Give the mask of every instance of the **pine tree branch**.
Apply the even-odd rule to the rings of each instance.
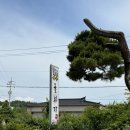
[[[85,24],[89,27],[92,31],[93,32],[97,35],[106,37],[111,38],[117,39],[119,43],[118,44],[119,49],[121,52],[122,56],[124,60],[125,74],[125,81],[126,85],[130,92],[130,54],[126,40],[123,32],[113,31],[111,31],[100,29],[94,26],[89,19],[84,19]]]

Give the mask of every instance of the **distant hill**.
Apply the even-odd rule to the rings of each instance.
[[[31,103],[29,102],[22,101],[16,100],[14,101],[12,101],[11,104],[12,107],[26,107],[28,103]],[[5,102],[3,101],[4,102],[0,101],[0,106],[3,106],[1,105]]]

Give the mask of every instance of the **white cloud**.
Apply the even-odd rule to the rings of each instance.
[[[55,28],[51,23],[46,23],[37,19],[25,16],[27,15],[19,12],[15,12],[8,10],[4,10],[0,12],[0,39],[1,49],[27,48],[46,46],[50,46],[68,44],[73,38],[67,34],[65,34],[63,28],[59,29]],[[16,70],[20,71],[25,70],[44,70],[48,71],[48,73],[22,73],[8,72],[9,76],[12,77],[15,82],[16,86],[23,85],[27,86],[31,85],[38,86],[45,86],[49,85],[49,65],[52,64],[57,65],[60,69],[60,71],[67,71],[68,64],[65,53],[61,54],[31,56],[15,57],[1,58],[0,61],[2,61],[5,70]],[[73,10],[77,18],[76,20],[72,21],[76,24],[77,20],[81,22],[81,24],[74,27],[80,29],[83,24],[86,30],[86,27],[82,20],[82,19],[87,17],[88,15],[97,27],[100,27],[105,29],[109,29],[109,28],[122,30],[125,25],[125,28],[129,28],[129,22],[130,16],[128,16],[128,9],[129,4],[127,4],[126,8],[121,6],[120,9],[114,9],[117,4],[109,3],[113,4],[112,8],[109,8],[108,3],[104,7],[105,2],[99,3],[99,0],[97,3],[93,2],[89,3],[85,1],[84,5],[79,5],[80,8],[77,9],[77,5]],[[29,90],[22,88],[21,89],[16,87],[17,92],[13,92],[15,95],[15,100],[32,101],[35,99],[37,102],[38,98],[36,98],[37,94],[41,97],[48,97],[49,90],[43,90],[39,89],[35,90]],[[107,83],[98,81],[96,82],[90,83],[86,81],[80,84],[76,82],[71,81],[65,77],[65,73],[61,73],[60,82],[63,86],[89,86],[104,85],[108,84],[113,85],[114,83],[117,85],[124,84],[124,80],[122,79],[117,80],[117,82]],[[89,95],[96,97],[100,94],[95,89],[95,93],[92,89],[90,90],[81,90],[75,89],[71,90],[65,89],[60,91],[60,96],[61,98],[85,96],[89,97]],[[108,91],[105,89],[103,93],[101,93],[105,95]],[[6,100],[9,98],[3,97],[2,100]],[[114,94],[116,91],[111,90]],[[98,90],[100,92],[102,91],[99,88]],[[67,28],[73,30],[73,26],[72,28]],[[25,97],[29,95],[32,97]],[[70,93],[67,92],[70,91]],[[64,18],[64,13],[63,16]]]
[[[16,97],[13,99],[21,101],[28,101],[32,102],[34,99],[35,98],[29,97]]]
[[[12,99],[10,100],[13,101],[11,100],[16,101],[14,100],[23,101],[28,101],[32,102],[34,99],[34,98],[27,96],[29,97],[15,97]],[[1,100],[2,102],[9,99],[7,98],[9,97],[4,97],[4,96],[0,98],[0,102]]]
[[[49,24],[44,22],[45,21],[40,22],[34,19],[27,18],[19,14],[13,14],[16,15],[16,18],[11,22],[7,20],[4,24],[0,32],[0,42],[3,43],[1,48],[1,50],[3,46],[4,50],[6,48],[26,48],[32,46],[30,47],[43,46],[48,46],[56,44],[62,45],[69,42],[71,38],[65,34],[61,31],[57,29]]]
[[[47,46],[51,46],[68,44],[71,40],[70,36],[69,36],[62,31],[56,28],[49,23],[45,23],[44,21],[40,21],[24,16],[21,14],[17,12],[7,11],[7,9],[1,17],[2,20],[3,18],[4,25],[0,24],[2,28],[0,31],[0,37],[1,49],[5,49],[24,48],[29,48]],[[65,65],[66,67],[66,55],[61,53],[62,54],[56,55],[43,55],[31,56],[11,57],[1,58],[1,60],[4,66],[5,70],[49,70],[49,66],[50,64],[54,64],[56,61],[56,65]],[[21,81],[22,82],[28,79],[28,82],[36,82],[36,79],[31,80],[32,75],[27,75],[15,73],[13,77],[16,78],[15,80],[16,84],[19,84],[19,81],[16,81],[19,77]],[[41,50],[38,51],[46,51],[50,50],[51,51],[57,49],[55,48],[51,49],[47,49]],[[63,48],[59,48],[62,50],[66,49],[65,47]],[[46,75],[42,75],[42,77],[46,77]],[[14,53],[20,53],[20,51],[16,52]],[[39,78],[41,77],[33,77],[41,79]],[[11,76],[13,75],[9,74],[11,78]],[[40,84],[38,83],[33,83],[36,84]],[[0,53],[0,54],[4,54],[2,53],[4,52]],[[54,59],[58,58],[57,59],[57,60]]]
[[[8,97],[0,97],[0,101],[2,101],[2,102],[9,99],[8,98]]]

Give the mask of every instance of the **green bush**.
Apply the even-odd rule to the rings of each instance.
[[[19,108],[15,109],[12,111],[13,115],[13,119],[10,115],[10,119],[6,123],[6,125],[2,126],[2,121],[8,117],[7,115],[10,110],[6,109],[0,113],[0,130],[44,130],[130,130],[130,104],[124,103],[120,104],[116,104],[108,105],[105,107],[101,109],[95,106],[87,107],[83,114],[81,115],[75,116],[77,115],[67,114],[61,115],[60,120],[59,120],[57,125],[50,125],[48,119],[42,119],[32,118],[32,116],[26,112],[27,111],[22,108]],[[7,110],[9,111],[4,111]]]
[[[28,129],[25,125],[21,124],[17,124],[14,122],[10,122],[9,124],[8,122],[5,128],[5,130],[26,130],[24,129],[29,130],[31,129]]]
[[[81,122],[83,121],[81,116],[75,116],[70,114],[66,114],[60,117],[60,122],[59,120],[58,124],[57,128],[58,126],[58,130],[86,130],[83,123]]]

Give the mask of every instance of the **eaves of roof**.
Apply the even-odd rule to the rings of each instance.
[[[59,106],[94,106],[92,105],[104,106],[99,103],[88,101],[85,100],[85,97],[81,98],[77,98],[67,99],[59,99]],[[47,102],[42,102],[44,103],[31,103],[27,104],[27,107],[43,107],[47,105]]]

